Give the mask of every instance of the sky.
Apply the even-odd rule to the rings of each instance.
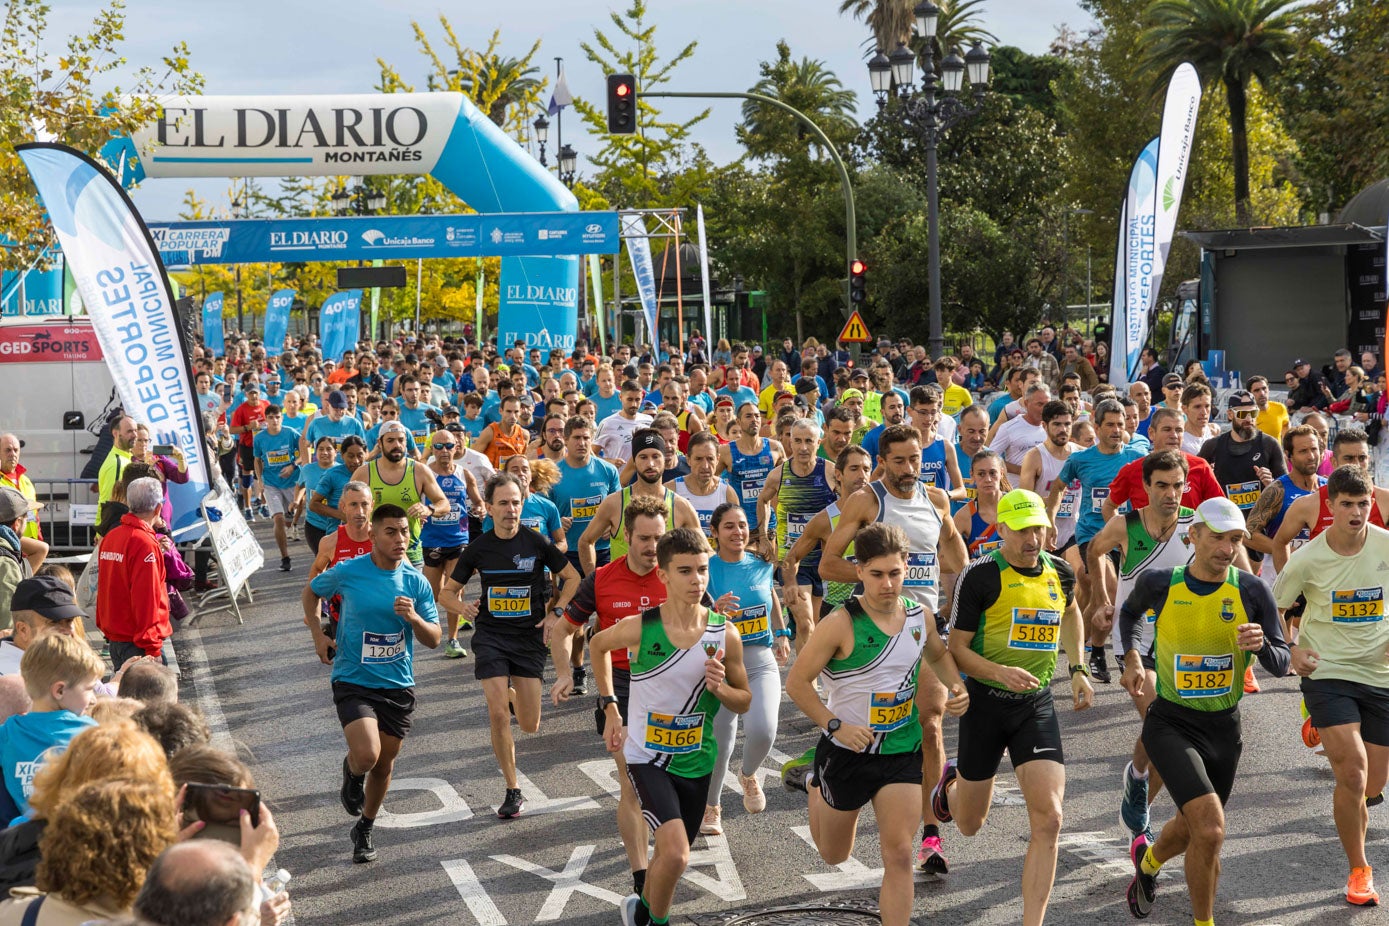
[[[501,52],[519,58],[537,38],[543,42],[534,62],[552,75],[556,56],[562,57],[573,93],[602,103],[605,75],[584,56],[579,44],[592,38],[595,27],[617,36],[608,13],[628,7],[628,0],[530,0],[497,3],[472,0],[444,5],[426,0],[278,0],[240,0],[228,4],[163,0],[127,0],[125,55],[132,65],[156,64],[175,42],[187,41],[193,66],[205,77],[205,94],[313,94],[370,92],[379,80],[378,57],[394,65],[409,80],[414,73],[422,90],[426,63],[414,38],[411,21],[419,22],[436,45],[443,44],[439,13],[444,11],[463,45],[484,49],[494,30],[501,30]],[[653,0],[647,5],[658,51],[668,57],[693,39],[699,43],[694,56],[677,70],[667,90],[744,91],[757,82],[759,62],[774,58],[777,40],[786,39],[794,56],[823,60],[859,98],[859,118],[869,117],[873,106],[864,56],[867,26],[837,12],[838,0]],[[1090,20],[1074,0],[985,0],[983,24],[1004,43],[1036,54],[1046,51],[1061,23],[1082,30]],[[222,178],[205,180],[169,179],[146,181],[133,197],[147,220],[175,219],[189,187],[215,209],[226,208],[230,181]],[[731,161],[741,153],[733,131],[740,115],[737,101],[712,103],[713,115],[696,129],[695,141],[704,145],[717,164]],[[103,5],[92,0],[63,0],[49,21],[55,33],[45,44],[54,49]],[[584,152],[598,148],[596,140],[576,135],[577,115],[565,120],[565,137],[580,153],[580,175],[585,172]],[[661,108],[671,118],[688,118],[704,108],[703,102],[666,100]],[[469,10],[486,7],[484,17],[473,22]]]

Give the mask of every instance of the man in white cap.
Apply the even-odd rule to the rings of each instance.
[[[1291,658],[1271,591],[1258,577],[1232,565],[1247,535],[1244,513],[1227,498],[1209,498],[1200,504],[1188,533],[1195,552],[1189,565],[1143,572],[1122,607],[1119,618],[1125,668],[1121,683],[1136,700],[1142,697],[1148,669],[1155,671],[1157,696],[1145,715],[1142,738],[1147,753],[1179,811],[1154,840],[1144,831],[1133,840],[1129,852],[1136,872],[1126,892],[1129,908],[1134,917],[1147,917],[1154,906],[1158,871],[1169,860],[1184,853],[1186,882],[1196,926],[1211,926],[1219,869],[1219,854],[1225,830],[1224,806],[1233,787],[1242,747],[1239,701],[1245,693],[1240,678],[1255,656],[1274,677],[1287,675]],[[1144,621],[1152,622],[1151,636],[1139,636]]]

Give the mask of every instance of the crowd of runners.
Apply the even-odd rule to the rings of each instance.
[[[880,911],[887,926],[905,926],[911,916],[914,872],[947,873],[946,835],[973,836],[987,821],[996,774],[1007,753],[1027,808],[1031,836],[1020,877],[1024,924],[1042,924],[1054,880],[1066,780],[1060,707],[1090,708],[1096,684],[1120,683],[1135,704],[1134,749],[1113,797],[1131,839],[1130,912],[1170,920],[1186,905],[1197,926],[1212,924],[1222,840],[1240,824],[1224,817],[1241,758],[1240,699],[1259,690],[1258,673],[1301,676],[1307,746],[1323,749],[1335,775],[1334,820],[1348,864],[1346,902],[1378,903],[1364,841],[1369,808],[1381,802],[1389,762],[1389,626],[1383,618],[1389,493],[1371,484],[1371,427],[1382,412],[1382,380],[1338,354],[1321,374],[1299,358],[1287,370],[1293,401],[1276,401],[1262,375],[1218,397],[1198,365],[1170,373],[1147,351],[1136,382],[1109,385],[1097,345],[1047,325],[1036,336],[934,359],[909,342],[882,342],[855,361],[835,344],[756,346],[705,341],[570,352],[473,345],[440,337],[363,344],[336,363],[302,342],[277,357],[257,343],[230,341],[227,358],[197,357],[199,397],[248,517],[272,517],[283,569],[290,571],[300,537],[312,562],[302,613],[319,660],[332,667],[332,693],[347,743],[340,790],[355,862],[377,858],[373,828],[412,719],[416,644],[471,661],[486,698],[504,819],[524,812],[513,729],[538,731],[544,704],[594,697],[595,747],[611,752],[622,786],[616,821],[633,875],[623,924],[666,923],[693,842],[724,830],[722,778],[735,763],[747,814],[767,806],[757,773],[776,743],[782,690],[821,732],[814,742],[782,743],[785,786],[807,792],[811,839],[831,865],[850,857],[862,807],[874,806],[883,865]],[[1158,898],[1162,868],[1182,855],[1188,898]],[[945,727],[957,727],[955,754],[945,753]]]

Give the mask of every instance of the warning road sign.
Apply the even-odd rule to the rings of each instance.
[[[846,322],[838,337],[838,341],[845,343],[872,343],[872,338],[866,325],[856,309]]]

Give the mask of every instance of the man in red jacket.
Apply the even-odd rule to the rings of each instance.
[[[164,641],[172,634],[162,545],[152,526],[160,516],[164,495],[163,485],[154,477],[135,479],[127,488],[126,499],[130,512],[122,516],[120,523],[103,537],[98,549],[99,574],[96,623],[109,642],[111,658],[115,666],[122,666],[129,657],[145,655],[161,659]]]
[[[1164,450],[1175,450],[1182,453],[1189,467],[1180,506],[1195,509],[1203,500],[1224,495],[1211,467],[1203,458],[1180,451],[1184,420],[1182,414],[1164,406],[1157,406],[1150,417],[1149,436],[1153,452]],[[1142,458],[1124,465],[1111,483],[1109,495],[1103,504],[1103,514],[1107,522],[1127,501],[1136,510],[1148,505],[1148,497],[1142,476]]]

